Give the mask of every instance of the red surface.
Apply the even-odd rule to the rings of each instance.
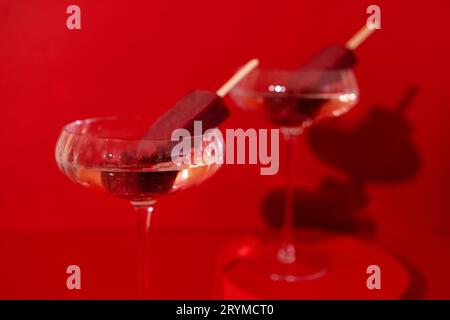
[[[344,41],[365,22],[367,1],[240,1],[213,2],[205,0],[168,2],[88,0],[75,1],[82,9],[82,31],[68,31],[65,24],[67,1],[29,1],[1,0],[0,5],[0,89],[2,120],[0,128],[1,149],[0,236],[0,297],[7,298],[131,297],[133,290],[124,274],[130,269],[128,257],[133,243],[119,238],[109,242],[104,234],[132,234],[134,218],[127,202],[93,193],[71,183],[58,171],[54,161],[54,144],[63,125],[75,119],[104,115],[144,114],[153,119],[193,88],[216,89],[241,64],[256,55],[265,66],[297,67],[321,46]],[[400,117],[412,130],[402,135],[414,148],[420,160],[415,172],[400,181],[389,179],[364,181],[365,204],[357,207],[376,226],[370,237],[396,252],[412,266],[425,285],[420,298],[450,298],[450,220],[449,109],[450,93],[448,86],[450,43],[446,40],[450,30],[447,20],[449,5],[444,1],[377,1],[382,9],[382,29],[358,50],[359,64],[356,71],[361,91],[361,102],[350,114],[336,121],[350,128],[366,120],[374,106],[392,111],[412,84],[418,86],[418,93]],[[216,176],[197,188],[159,200],[152,226],[164,235],[155,245],[153,278],[171,280],[155,287],[154,296],[164,298],[211,298],[213,263],[219,249],[240,230],[264,230],[265,224],[260,208],[264,195],[282,182],[280,177],[260,176],[257,166],[226,166]],[[349,176],[333,159],[311,149],[307,135],[298,145],[299,171],[296,180],[306,193],[315,195],[328,177],[344,182]],[[352,161],[363,146],[380,146],[372,141],[391,142],[397,131],[387,131],[383,120],[367,130],[371,144],[359,144],[342,154]],[[86,265],[87,281],[80,293],[65,290],[65,266],[74,263]],[[266,123],[234,108],[226,127],[265,127]],[[340,216],[328,216],[331,220],[349,226],[353,220],[344,207]],[[396,170],[410,166],[411,157],[395,157]],[[394,148],[376,152],[378,159],[390,159]],[[170,262],[158,257],[158,252],[170,257]],[[357,226],[344,231],[356,232]]]
[[[372,243],[363,241],[357,238],[345,236],[333,236],[324,238],[319,242],[311,243],[309,247],[320,251],[328,257],[327,271],[323,276],[313,280],[288,283],[284,281],[274,281],[269,278],[270,274],[256,272],[252,266],[242,262],[246,259],[241,257],[240,263],[233,259],[227,266],[223,266],[222,287],[219,291],[221,296],[226,299],[400,299],[408,294],[409,282],[408,270],[394,257],[380,247]],[[368,290],[366,283],[368,276],[363,270],[371,265],[375,260],[381,271],[381,290]],[[249,242],[246,238],[240,247],[241,250],[249,250]]]

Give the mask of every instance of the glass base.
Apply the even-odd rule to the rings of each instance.
[[[329,266],[329,262],[325,254],[307,245],[300,243],[296,243],[284,245],[280,242],[262,244],[241,262],[249,265],[250,268],[274,281],[296,282],[299,281],[311,281],[322,277],[328,272]]]

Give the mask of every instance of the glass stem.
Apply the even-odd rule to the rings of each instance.
[[[154,205],[155,201],[146,201],[144,202],[131,202],[135,210],[137,218],[137,222],[138,232],[137,236],[138,262],[137,268],[138,276],[138,295],[141,300],[147,298],[149,291],[149,244],[148,239],[150,227],[151,217],[154,209]]]
[[[298,136],[301,132],[300,129],[282,128],[281,131],[286,142],[285,175],[285,203],[284,208],[285,212],[284,219],[284,223],[281,236],[281,246],[278,252],[278,260],[283,263],[288,264],[294,263],[296,260],[296,250],[294,238],[295,229],[294,222],[294,174],[295,170],[294,147]]]

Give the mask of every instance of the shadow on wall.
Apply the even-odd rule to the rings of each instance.
[[[343,172],[346,177],[345,181],[329,178],[325,178],[317,190],[296,189],[295,194],[294,209],[295,215],[294,222],[296,226],[309,227],[334,232],[355,234],[362,237],[369,238],[376,232],[376,226],[371,215],[367,212],[366,208],[370,200],[365,189],[370,184],[393,184],[407,181],[415,176],[420,170],[420,157],[411,137],[411,126],[403,115],[411,104],[418,92],[417,86],[411,86],[405,93],[401,100],[393,110],[383,106],[376,105],[371,107],[367,117],[351,129],[343,128],[338,122],[328,121],[310,128],[308,137],[311,148],[321,161]],[[278,189],[268,194],[263,201],[263,217],[270,227],[278,228],[282,226],[284,207],[284,190]],[[417,271],[405,263],[413,279],[411,287],[412,292],[407,292],[406,297],[420,297],[425,289],[423,279]]]

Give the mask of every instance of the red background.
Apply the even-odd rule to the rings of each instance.
[[[44,0],[38,1],[0,0],[0,103],[2,116],[0,130],[1,151],[0,234],[0,298],[132,298],[134,286],[128,276],[134,256],[134,245],[129,239],[135,223],[131,208],[125,201],[86,190],[72,183],[58,171],[54,159],[54,146],[63,125],[76,119],[105,115],[146,114],[151,120],[193,88],[214,90],[248,59],[258,56],[263,66],[296,67],[322,46],[343,42],[365,23],[367,6],[373,1],[308,1],[290,0],[268,1],[158,1],[76,0],[82,11],[82,31],[71,31],[66,28],[66,8],[73,2]],[[382,8],[382,28],[357,50],[359,61],[356,71],[361,91],[360,105],[339,121],[350,124],[363,120],[375,105],[392,110],[413,84],[419,92],[403,115],[412,129],[410,138],[420,157],[420,170],[412,177],[400,183],[368,184],[366,190],[369,201],[365,208],[377,227],[372,239],[404,257],[423,278],[426,289],[420,298],[450,298],[450,216],[449,107],[448,74],[450,70],[450,52],[448,14],[450,8],[446,1],[375,1]],[[225,166],[217,175],[199,187],[159,200],[153,222],[152,265],[153,296],[160,298],[211,298],[212,268],[217,251],[232,237],[247,230],[263,230],[266,226],[261,215],[261,202],[267,192],[280,185],[280,177],[260,176],[257,166]],[[297,183],[307,190],[315,190],[326,177],[342,177],[342,173],[323,161],[310,149],[307,136],[298,144],[299,161]],[[229,100],[233,113],[225,127],[266,127],[266,123],[238,109]],[[78,263],[84,271],[83,290],[74,293],[65,289],[65,266]]]

